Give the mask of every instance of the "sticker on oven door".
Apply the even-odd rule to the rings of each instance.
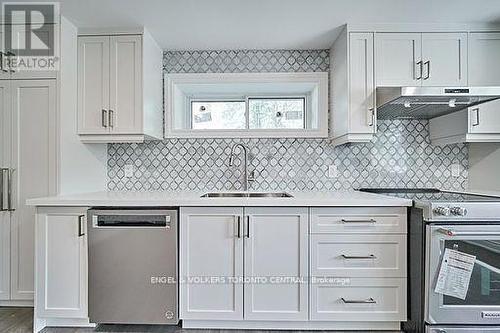
[[[435,292],[465,300],[467,293],[476,257],[472,255],[455,250],[446,248],[444,254],[435,288]]]

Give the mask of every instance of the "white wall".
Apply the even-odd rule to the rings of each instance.
[[[500,143],[477,143],[469,145],[469,188],[473,190],[487,190],[500,191]]]
[[[107,179],[107,144],[82,144],[79,140],[77,134],[77,28],[65,18],[61,16],[61,55],[59,89],[60,103],[59,107],[60,113],[59,121],[60,125],[60,137],[59,194],[105,190]]]

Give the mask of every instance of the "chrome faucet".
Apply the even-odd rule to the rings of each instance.
[[[229,166],[233,166],[234,159],[235,153],[235,149],[239,147],[243,152],[244,154],[244,170],[243,189],[244,191],[248,191],[250,183],[250,182],[254,181],[254,174],[253,170],[249,175],[248,170],[248,148],[242,144],[241,143],[238,143],[234,144],[231,150],[229,161]]]

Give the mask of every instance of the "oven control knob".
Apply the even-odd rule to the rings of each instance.
[[[452,207],[450,210],[451,214],[457,216],[466,216],[467,214],[467,209],[462,207]]]
[[[434,213],[437,215],[448,216],[450,215],[450,208],[446,207],[445,207],[439,206],[441,207],[437,207],[434,209]]]

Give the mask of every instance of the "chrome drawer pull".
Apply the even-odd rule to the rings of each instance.
[[[346,299],[342,297],[341,299],[343,303],[348,304],[376,304],[377,302],[372,298],[371,297],[367,299],[363,300],[352,300]]]
[[[376,220],[372,219],[366,220],[351,220],[341,219],[341,222],[344,223],[376,223]]]
[[[351,256],[343,254],[341,254],[341,256],[343,259],[350,260],[357,260],[372,259],[376,259],[377,257],[375,255],[371,254],[367,256]]]

